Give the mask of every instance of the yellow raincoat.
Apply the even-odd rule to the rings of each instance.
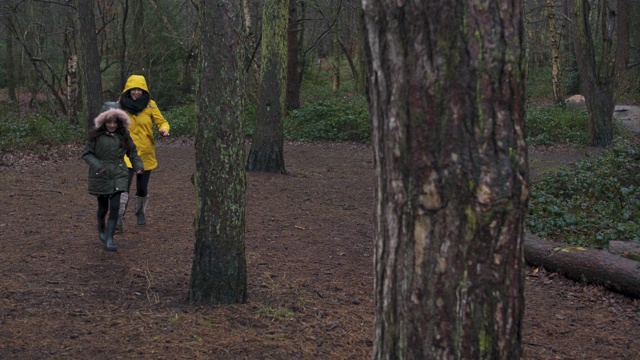
[[[169,132],[170,126],[167,120],[163,117],[154,100],[149,100],[148,106],[136,115],[126,112],[131,121],[129,128],[131,136],[137,148],[140,157],[143,163],[145,172],[146,171],[155,169],[158,165],[155,154],[155,140],[153,130],[154,123],[158,130],[165,130]],[[149,93],[145,78],[140,75],[133,75],[128,78],[124,89],[123,94],[134,88],[139,88]],[[133,168],[129,158],[125,156],[125,161],[128,167]]]

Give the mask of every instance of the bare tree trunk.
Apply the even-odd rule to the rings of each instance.
[[[366,77],[365,63],[363,47],[363,37],[365,34],[364,27],[362,21],[362,11],[363,10],[359,9],[356,19],[358,25],[357,28],[357,41],[355,46],[355,50],[354,61],[356,65],[356,71],[357,75],[356,80],[356,91],[359,95],[365,91]]]
[[[127,54],[129,51],[129,47],[127,39],[127,21],[129,13],[129,0],[124,0],[123,4],[121,26],[121,43],[120,62],[119,60],[120,68],[120,89],[123,89],[126,83],[126,79],[128,78],[130,70],[129,64],[127,62]]]
[[[6,58],[6,62],[7,82],[7,88],[9,97],[12,101],[16,102],[18,101],[16,92],[17,90],[16,67],[14,55],[13,40],[13,36],[11,31],[8,27],[5,30]]]
[[[263,7],[262,46],[262,62],[260,72],[260,84],[255,127],[250,152],[247,160],[246,169],[251,171],[281,173],[286,174],[283,149],[284,139],[283,118],[285,110],[285,99],[287,48],[288,0],[266,0]]]
[[[295,0],[289,2],[288,38],[288,58],[287,69],[286,92],[286,109],[291,110],[300,108],[300,95],[301,87],[300,64],[299,23],[297,13],[297,5]]]
[[[197,204],[195,222],[195,246],[188,301],[193,304],[220,304],[245,303],[247,298],[247,279],[244,232],[245,226],[246,175],[243,166],[245,156],[244,133],[244,101],[245,83],[242,20],[242,8],[237,0],[218,0],[200,2],[201,32],[201,45],[199,66],[198,109],[196,125],[196,171],[194,175]]]
[[[618,0],[595,2],[596,7],[592,8],[589,0],[571,0],[571,13],[574,24],[574,39],[576,56],[580,77],[581,86],[589,115],[592,146],[606,147],[613,142],[613,113],[617,96],[616,92],[626,68],[629,54],[630,18],[630,0]]]
[[[103,103],[102,84],[102,78],[100,68],[101,57],[98,48],[98,42],[96,32],[94,9],[94,3],[90,1],[80,0],[77,3],[77,11],[80,28],[80,41],[82,50],[81,59],[81,78],[83,93],[82,97],[86,109],[85,128],[89,129],[93,127],[93,119],[98,115]]]
[[[332,30],[332,52],[333,54],[332,59],[333,81],[333,91],[335,92],[339,90],[341,85],[340,71],[341,63],[341,58],[342,50],[340,45],[339,32],[339,21],[340,20],[336,19],[336,23]]]
[[[363,0],[367,39],[369,108],[372,120],[376,180],[375,195],[375,359],[518,359],[521,355],[521,327],[524,308],[524,225],[529,189],[529,176],[524,128],[525,122],[525,58],[520,1],[502,0],[479,2],[459,2],[446,0],[403,2],[392,0]]]
[[[144,5],[143,0],[127,0],[131,2],[132,16],[131,30],[132,40],[132,51],[128,59],[131,64],[131,66],[135,73],[144,75],[150,80],[150,74],[148,73],[148,68],[144,66],[145,57],[144,40],[145,36],[144,31]],[[143,71],[144,68],[147,71]]]
[[[299,34],[298,43],[301,48],[300,50],[299,59],[300,62],[299,66],[299,70],[298,74],[300,86],[302,86],[303,76],[307,62],[307,57],[306,52],[303,51],[302,46],[304,43],[306,26],[304,21],[299,21]],[[307,10],[307,2],[303,0],[299,1],[300,6],[299,11],[300,12],[298,18],[301,19],[305,19]]]
[[[67,73],[66,77],[67,87],[67,101],[69,110],[68,113],[68,117],[71,124],[78,124],[78,110],[80,107],[78,103],[78,96],[80,89],[78,82],[78,76],[77,72],[78,64],[78,58],[75,54],[68,57],[67,66]]]
[[[564,100],[564,92],[562,88],[562,70],[560,56],[560,47],[559,38],[556,25],[556,20],[554,4],[554,0],[546,0],[547,4],[547,11],[549,19],[549,34],[551,43],[552,63],[552,87],[555,104],[561,104]]]

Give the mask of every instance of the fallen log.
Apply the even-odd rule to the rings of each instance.
[[[543,239],[527,232],[524,245],[526,263],[532,266],[542,266],[548,271],[555,272],[576,281],[601,285],[610,290],[635,298],[640,298],[640,262],[636,261],[602,250],[594,250],[582,248]]]
[[[610,241],[608,247],[610,252],[633,260],[640,261],[640,242],[620,241]]]

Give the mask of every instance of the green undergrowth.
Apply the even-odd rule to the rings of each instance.
[[[38,151],[41,149],[46,149],[52,146],[66,144],[84,140],[85,136],[85,132],[81,124],[71,124],[66,117],[42,114],[21,115],[10,101],[0,101],[0,108],[1,117],[0,124],[0,152],[15,150],[29,150]]]
[[[347,141],[368,143],[370,138],[370,128],[367,104],[365,96],[357,96],[352,98],[323,101],[306,105],[292,112],[284,121],[285,137],[290,140],[307,141]]]
[[[532,186],[527,221],[527,229],[534,234],[574,245],[595,248],[606,247],[609,241],[615,240],[626,241],[640,241],[640,149],[638,144],[624,139],[615,142],[606,152],[591,160],[578,162],[573,168],[552,173]]]
[[[538,145],[567,144],[572,145],[588,145],[590,141],[589,124],[588,114],[586,110],[573,109],[562,105],[546,106],[528,106],[526,117],[527,141],[529,144]]]

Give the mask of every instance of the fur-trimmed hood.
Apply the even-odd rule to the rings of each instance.
[[[95,118],[94,123],[95,127],[98,128],[109,118],[114,117],[114,116],[122,121],[125,128],[128,128],[130,124],[130,119],[126,112],[120,109],[112,108],[101,113]]]

